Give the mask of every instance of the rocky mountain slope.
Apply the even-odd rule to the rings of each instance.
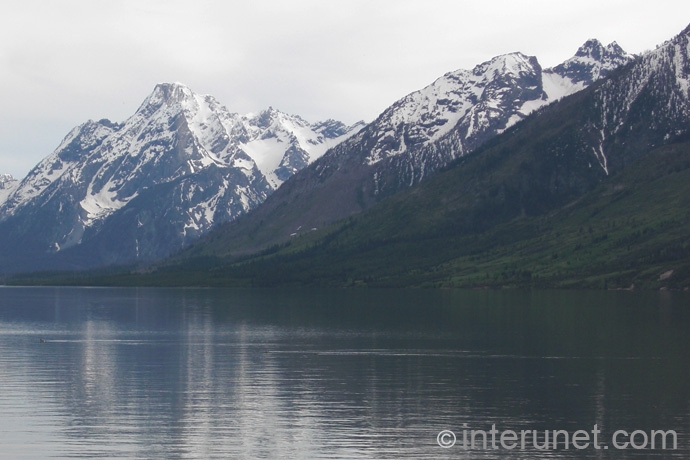
[[[383,199],[417,183],[435,171],[480,146],[538,109],[583,89],[634,59],[614,43],[604,47],[598,40],[588,40],[575,55],[555,68],[543,70],[535,57],[514,53],[496,57],[469,70],[460,70],[446,74],[425,88],[407,95],[387,109],[373,122],[297,174],[249,216],[224,229],[225,235],[221,237],[226,243],[226,251],[252,252],[286,240],[292,236],[321,227],[340,218],[358,213]]]
[[[5,253],[0,268],[27,270],[42,268],[80,268],[160,259],[191,243],[220,223],[232,221],[253,208],[252,214],[210,237],[225,240],[223,252],[249,253],[289,239],[368,208],[383,199],[417,183],[440,168],[474,150],[540,108],[579,91],[634,60],[614,43],[607,46],[589,39],[572,58],[551,69],[542,69],[536,58],[517,53],[499,56],[470,70],[460,70],[446,74],[427,87],[399,100],[368,125],[347,126],[333,120],[315,124],[269,109],[257,115],[242,116],[231,113],[210,96],[199,96],[180,84],[160,84],[131,118],[120,124],[104,120],[84,124],[71,132],[53,154],[40,163],[0,204],[0,247]]]
[[[473,286],[608,287],[627,288],[631,286],[690,288],[690,205],[688,191],[690,168],[690,26],[679,35],[580,92],[534,112],[531,116],[448,165],[443,171],[357,215],[308,234],[298,235],[252,256],[243,255],[232,246],[231,229],[251,222],[251,215],[197,243],[179,258],[153,273],[150,283],[185,284],[192,280],[200,284],[278,285],[303,284],[401,286]],[[466,133],[461,126],[449,136]],[[438,148],[448,136],[431,144]]]
[[[159,84],[130,119],[122,123],[114,123],[107,120],[91,121],[73,129],[54,152],[35,167],[25,179],[0,195],[0,224],[3,229],[0,244],[4,249],[6,265],[16,267],[19,259],[25,260],[27,268],[71,266],[78,267],[141,260],[151,260],[165,256],[202,235],[215,225],[235,218],[261,203],[286,179],[358,130],[363,124],[350,127],[332,120],[315,124],[270,108],[256,115],[241,116],[230,112],[210,96],[199,96],[182,84]],[[25,248],[19,254],[13,248]]]

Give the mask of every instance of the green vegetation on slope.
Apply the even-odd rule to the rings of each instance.
[[[671,128],[653,131],[626,124],[607,139],[605,148],[611,176],[606,174],[594,152],[602,148],[600,130],[590,121],[598,118],[593,87],[549,106],[412,188],[384,200],[368,210],[315,231],[308,230],[287,240],[265,240],[254,253],[234,238],[240,229],[245,240],[272,229],[270,220],[299,215],[300,208],[286,204],[268,210],[268,215],[252,213],[235,224],[219,229],[167,263],[144,271],[33,278],[15,282],[150,285],[252,286],[296,285],[371,286],[496,287],[506,286],[616,288],[688,288],[690,284],[690,140],[667,138]],[[641,124],[653,116],[656,105],[639,103],[634,118]],[[332,196],[320,193],[310,197],[328,202]],[[672,132],[687,132],[687,126],[677,125]],[[668,144],[654,149],[663,137]]]
[[[676,143],[658,149],[638,160],[620,174],[605,180],[591,191],[551,212],[531,215],[519,210],[508,220],[492,225],[495,215],[474,215],[469,219],[463,206],[450,206],[444,198],[454,195],[445,189],[469,172],[467,168],[453,168],[429,183],[388,200],[369,211],[317,232],[306,234],[247,259],[231,261],[225,258],[206,256],[161,268],[152,273],[103,278],[102,282],[122,284],[274,286],[289,285],[460,287],[535,287],[638,288],[655,289],[663,287],[678,289],[690,287],[690,143]],[[508,211],[496,206],[497,216]],[[512,205],[514,201],[506,197],[503,202]]]

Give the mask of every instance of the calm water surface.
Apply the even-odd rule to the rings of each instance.
[[[102,458],[355,459],[690,458],[690,296],[686,293],[576,292],[466,292],[440,291],[83,289],[75,288],[0,288],[0,458]],[[462,449],[462,430],[538,430],[591,431],[597,424],[600,449],[559,446],[537,451],[529,437],[524,449],[492,448],[490,437],[486,451],[479,436],[474,449]],[[616,430],[637,431],[633,440],[639,447],[652,430],[675,430],[678,449],[615,449],[610,440]],[[437,434],[452,429],[459,441],[448,450],[437,445]]]

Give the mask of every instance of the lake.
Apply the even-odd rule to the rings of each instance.
[[[690,295],[685,292],[471,291],[398,290],[306,290],[43,288],[0,287],[0,458],[284,459],[355,459],[690,458]]]

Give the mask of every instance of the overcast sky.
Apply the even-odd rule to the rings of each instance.
[[[183,82],[199,93],[213,95],[231,111],[241,113],[255,112],[270,106],[314,122],[332,117],[350,123],[363,119],[369,122],[397,99],[428,84],[448,71],[472,67],[497,55],[517,51],[537,56],[543,67],[553,66],[572,56],[585,39],[597,38],[606,44],[615,40],[630,53],[641,53],[676,35],[690,23],[690,0],[585,0],[571,1],[541,0],[347,0],[339,2],[326,0],[237,1],[219,0],[36,0],[4,1],[0,21],[0,171],[21,178],[37,163],[52,152],[71,128],[93,118],[122,121],[132,115],[158,82]]]

